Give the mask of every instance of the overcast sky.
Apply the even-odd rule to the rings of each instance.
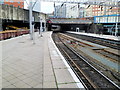
[[[40,8],[41,8],[41,12],[43,12],[43,13],[52,13],[54,11],[54,3],[53,2],[41,2],[41,4],[40,4],[40,1],[39,1],[35,4],[34,9],[33,9],[34,11],[40,11]],[[28,4],[26,2],[24,2],[24,6],[26,10],[28,8]],[[41,5],[41,6],[40,6]]]
[[[41,12],[48,13],[52,13],[54,10],[54,3],[52,2],[41,2]]]

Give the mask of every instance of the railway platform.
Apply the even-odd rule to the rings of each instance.
[[[120,36],[115,37],[117,36],[108,35],[96,34],[90,33],[78,32],[68,31],[66,32],[72,33],[84,35],[95,37],[106,39],[115,40],[115,41],[119,41],[120,37]]]
[[[78,79],[66,61],[57,48],[53,41],[51,37],[52,32],[43,32],[43,37],[40,37],[37,31],[35,34],[35,43],[34,45],[31,39],[30,41],[30,35],[24,35],[6,40],[0,41],[0,43],[2,46],[2,68],[2,75],[1,73],[2,81],[2,87],[0,88],[84,88],[84,87],[80,81]]]

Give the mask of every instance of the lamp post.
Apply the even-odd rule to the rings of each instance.
[[[30,32],[30,39],[33,40],[33,36],[32,31],[33,33],[32,21],[32,0],[30,0],[29,9],[29,20]]]
[[[35,42],[34,38],[35,39],[34,35],[35,37],[34,32],[34,17],[32,15],[32,11],[35,5],[38,0],[35,1],[35,3],[32,3],[33,0],[29,0],[29,21],[30,33],[30,39],[33,40],[33,45]],[[28,4],[26,0],[25,0],[27,4]]]
[[[115,22],[116,20],[115,24],[116,22],[115,29],[115,36],[117,36],[118,30],[118,17],[120,17],[116,15],[116,19]]]
[[[44,31],[46,31],[46,22],[45,20],[44,27]]]
[[[39,33],[41,38],[42,36],[42,30],[43,32],[42,27],[43,29],[42,24],[42,20],[41,16],[39,16],[40,18],[40,28]]]
[[[34,17],[32,17],[32,34],[33,44],[35,44],[35,33],[34,28],[35,22],[34,21]]]

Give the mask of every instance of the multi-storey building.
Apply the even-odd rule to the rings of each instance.
[[[78,18],[79,16],[79,9],[77,4],[67,4],[66,7],[66,17],[69,18]]]
[[[80,7],[79,10],[79,18],[84,18],[85,16],[85,8],[84,7]]]
[[[93,17],[93,13],[92,10],[92,8],[93,10],[92,5],[86,5],[85,8],[85,17]]]
[[[24,0],[2,0],[3,2],[2,3],[7,5],[11,5],[15,7],[24,8]]]
[[[66,18],[66,5],[65,3],[62,7],[61,5],[55,6],[54,17],[57,18]]]
[[[120,12],[118,11],[120,8],[118,7],[104,6],[102,6],[94,5],[92,10],[93,14],[93,16],[97,16],[106,15],[119,14],[120,14]]]
[[[120,14],[120,7],[104,6],[102,5],[87,5],[85,11],[85,16],[88,17],[99,16],[106,15],[119,14]]]
[[[79,16],[79,12],[78,5],[76,4],[63,4],[61,5],[55,6],[54,16],[58,18],[78,18]]]

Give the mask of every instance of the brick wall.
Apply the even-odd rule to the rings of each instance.
[[[24,8],[24,0],[4,0],[4,4],[10,5],[14,5],[12,6],[16,7]]]

